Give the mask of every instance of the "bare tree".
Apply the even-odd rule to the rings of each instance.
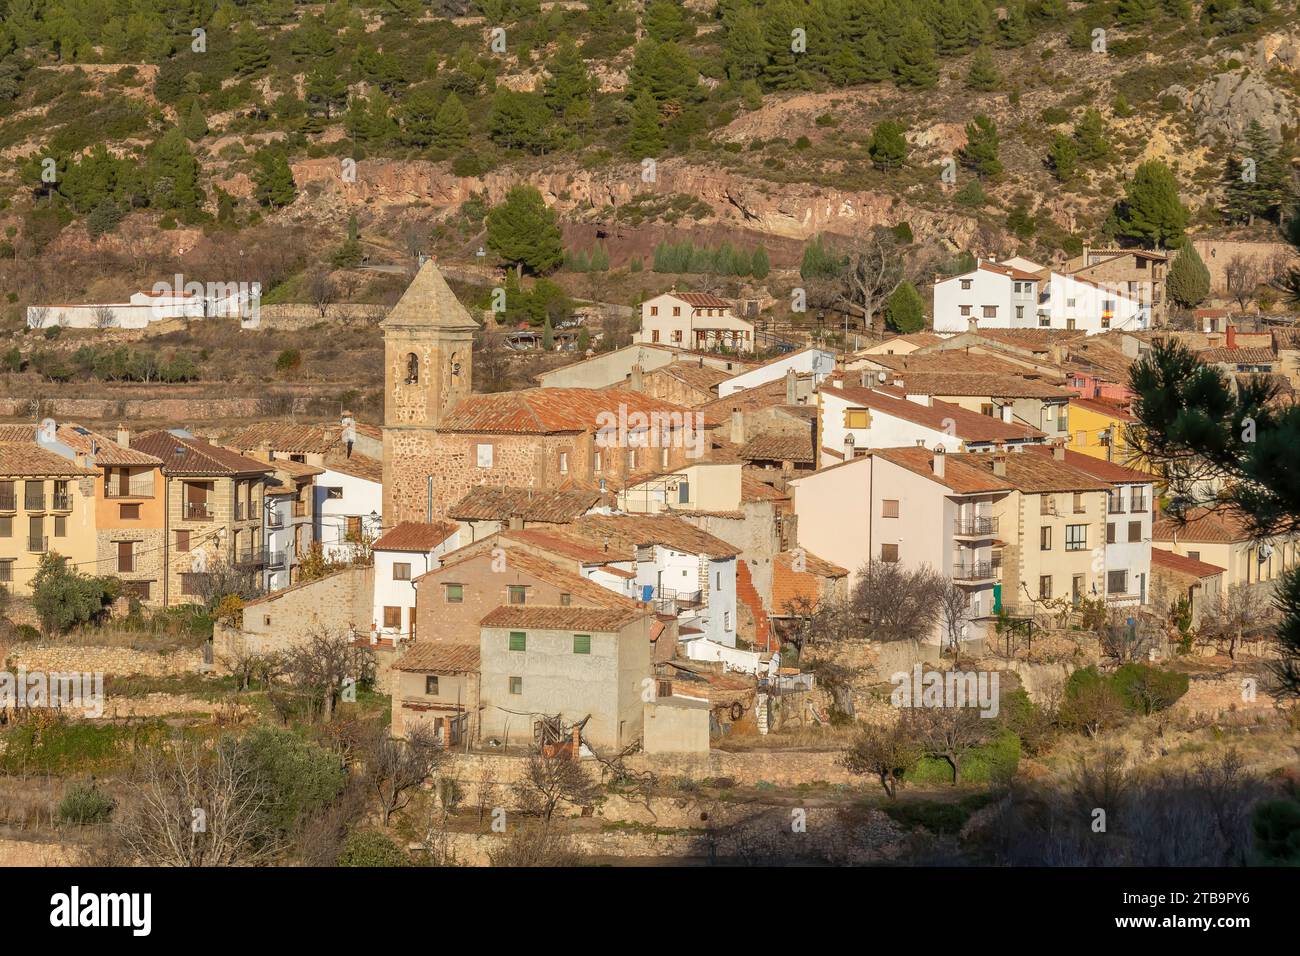
[[[29,308],[28,313],[28,323],[31,328],[38,330],[44,328],[49,321],[51,310],[49,306],[34,306]]]
[[[410,802],[417,788],[433,775],[444,760],[445,752],[427,725],[417,724],[407,730],[405,739],[393,737],[388,726],[380,721],[372,721],[362,726],[357,755],[362,764],[362,776],[381,813],[383,825],[387,827],[393,814],[405,808]]]
[[[911,569],[900,562],[872,561],[861,570],[851,596],[852,608],[868,638],[884,641],[919,640],[933,632],[939,615],[939,594],[945,583],[945,578],[927,566]]]
[[[488,854],[493,867],[562,867],[575,866],[581,859],[567,835],[559,832],[548,820],[534,820],[513,824],[504,839]]]
[[[1240,311],[1245,312],[1247,303],[1252,300],[1265,275],[1256,258],[1236,254],[1229,260],[1225,268],[1225,286],[1230,296],[1237,301]]]
[[[953,580],[946,580],[937,588],[935,596],[938,604],[939,617],[950,647],[955,655],[959,653],[961,641],[967,624],[971,618],[970,597],[969,593]]]
[[[597,789],[595,782],[577,757],[571,756],[565,750],[551,755],[536,752],[529,757],[526,778],[515,786],[516,796],[522,808],[527,812],[539,814],[549,823],[559,804],[586,805],[594,799]]]
[[[329,273],[323,270],[316,270],[309,275],[304,286],[304,291],[318,312],[321,318],[325,318],[330,306],[335,302],[337,293],[335,284]]]
[[[952,769],[954,786],[960,784],[961,764],[970,750],[986,742],[992,734],[993,721],[982,716],[978,709],[968,706],[945,706],[930,708],[921,708],[913,711],[913,718],[920,743],[928,755],[946,760]]]
[[[356,645],[348,633],[317,630],[310,634],[306,641],[293,646],[284,653],[284,672],[299,690],[321,701],[324,720],[329,721],[333,716],[335,705],[347,685],[353,687],[372,678],[374,671],[374,660],[368,648]]]
[[[113,327],[116,323],[116,317],[113,309],[107,306],[101,305],[94,308],[93,313],[96,328],[102,330]]]
[[[232,738],[222,738],[210,754],[197,744],[182,743],[169,750],[153,750],[143,754],[131,784],[131,798],[115,829],[130,854],[144,864],[156,866],[236,866],[268,861],[279,850],[274,832],[265,821],[266,790],[249,764],[241,758],[238,743]]]
[[[876,315],[905,278],[903,259],[897,242],[888,229],[876,227],[861,231],[850,239],[844,251],[847,255],[847,261],[841,277],[837,297],[838,302],[850,311],[861,310],[868,326],[872,325]]]
[[[1203,606],[1201,614],[1200,635],[1220,647],[1225,647],[1230,658],[1235,660],[1239,646],[1247,636],[1269,626],[1272,618],[1271,598],[1266,590],[1257,586],[1236,584],[1217,594],[1214,600]]]
[[[875,776],[888,796],[893,799],[906,774],[915,768],[925,753],[917,738],[917,726],[906,712],[892,726],[866,725],[840,760],[843,766],[853,774]]]

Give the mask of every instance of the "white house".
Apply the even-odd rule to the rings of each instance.
[[[1126,284],[1098,282],[1052,271],[1049,281],[1043,285],[1037,308],[1037,327],[1055,329],[1084,331],[1091,335],[1114,330],[1139,331],[1151,328],[1151,304],[1144,305],[1119,289]]]
[[[288,459],[273,459],[269,463],[276,473],[265,489],[264,549],[266,554],[265,589],[275,591],[296,583],[294,569],[308,552],[314,539],[313,503],[315,496],[314,479],[321,474],[322,469]]]
[[[706,351],[723,347],[739,352],[753,352],[755,345],[753,324],[735,315],[731,302],[710,293],[678,292],[674,289],[643,302],[641,308],[641,328],[634,340],[649,344],[665,344],[682,348]]]
[[[798,375],[812,375],[814,387],[818,385],[835,370],[835,353],[810,347],[789,354],[725,380],[718,384],[718,394],[720,398],[736,392],[756,387],[784,377],[790,369]]]
[[[426,523],[402,522],[381,536],[373,545],[374,569],[374,593],[371,638],[381,637],[395,642],[411,638],[416,604],[416,589],[412,582],[416,578],[440,566],[440,556],[460,546],[461,526],[450,522]]]
[[[920,445],[932,449],[942,447],[949,451],[986,451],[1003,442],[1008,446],[1042,443],[1046,438],[1045,433],[1033,427],[977,413],[923,394],[912,395],[897,387],[885,385],[872,387],[837,384],[819,388],[819,459],[822,466],[853,458],[872,449]],[[1010,405],[1004,407],[1004,419],[1010,419]]]
[[[352,558],[365,540],[376,538],[381,533],[383,488],[382,483],[382,464],[377,460],[354,452],[350,457],[335,455],[326,456],[322,472],[316,479],[315,523],[314,536],[321,543],[325,558],[330,561],[346,561]]]
[[[207,317],[239,317],[243,328],[257,328],[260,321],[260,283],[237,282],[200,284],[196,282],[184,283],[183,277],[177,275],[175,288],[161,282],[153,291],[139,291],[131,294],[126,302],[106,303],[67,303],[29,306],[26,315],[27,325],[34,329],[54,327],[93,329],[143,329],[153,323],[176,318],[199,319]]]
[[[959,275],[935,280],[933,292],[934,331],[938,333],[960,333],[970,330],[972,321],[980,328],[1032,328],[1036,326],[1040,279],[1038,275],[1010,265],[993,262],[980,262],[975,269]]]

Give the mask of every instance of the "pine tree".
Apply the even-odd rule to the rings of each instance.
[[[887,299],[884,312],[886,323],[899,334],[906,334],[918,331],[925,327],[924,307],[923,302],[916,288],[910,281],[904,280]]]
[[[1123,27],[1140,27],[1150,22],[1155,15],[1159,8],[1159,0],[1119,0],[1117,7],[1117,20]]]
[[[1074,128],[1073,135],[1076,143],[1079,160],[1086,163],[1094,162],[1105,159],[1110,155],[1111,147],[1105,137],[1105,124],[1098,110],[1089,107]]]
[[[1177,182],[1171,170],[1160,160],[1148,160],[1138,167],[1131,182],[1127,185],[1125,198],[1117,208],[1114,219],[1118,234],[1148,245],[1175,248],[1182,244],[1190,213],[1180,200]]]
[[[1258,121],[1251,119],[1238,155],[1228,161],[1223,210],[1228,220],[1253,224],[1256,217],[1270,218],[1278,216],[1290,197],[1287,168],[1281,157],[1278,146]]]
[[[998,132],[995,124],[986,114],[978,114],[966,127],[967,144],[958,153],[963,164],[974,171],[980,178],[998,176],[1002,170],[1002,165],[998,157],[999,143]]]
[[[764,87],[770,90],[785,90],[805,88],[808,84],[807,78],[802,68],[801,58],[806,57],[807,53],[796,53],[793,49],[792,31],[796,28],[805,26],[793,6],[786,0],[776,0],[763,9],[766,26],[764,33],[766,60],[761,76]]]
[[[196,99],[191,103],[191,108],[184,123],[183,130],[186,138],[192,141],[196,141],[204,137],[210,131],[198,100]]]
[[[664,148],[664,142],[659,109],[652,95],[643,89],[634,102],[627,149],[629,154],[638,159],[657,157]]]
[[[689,39],[695,36],[696,31],[695,26],[682,6],[675,0],[650,0],[645,7],[643,24],[648,34],[657,41],[665,42]]]
[[[996,89],[1001,82],[1002,77],[995,65],[990,51],[985,47],[981,47],[972,57],[966,79],[966,83],[969,88],[986,92]]]
[[[1007,16],[997,22],[997,31],[998,45],[1005,48],[1017,48],[1025,45],[1029,41],[1032,31],[1024,2],[1010,3],[1006,8]]]
[[[153,184],[153,193],[155,200],[162,208],[171,209],[196,210],[201,207],[204,195],[199,183],[200,165],[190,151],[183,133],[177,128],[173,128],[163,135],[154,146],[150,158],[150,179]]]
[[[1208,270],[1199,256],[1192,243],[1185,243],[1179,251],[1170,267],[1166,282],[1169,298],[1185,308],[1195,308],[1209,296],[1211,279]]]
[[[894,169],[902,166],[905,161],[907,153],[907,145],[905,137],[905,128],[902,124],[892,120],[883,120],[874,128],[868,151],[874,164],[882,170]]]
[[[768,255],[764,247],[760,245],[754,251],[751,258],[751,275],[757,279],[764,279],[770,274],[770,264]]]
[[[322,63],[308,74],[305,89],[305,97],[309,113],[330,119],[336,110],[341,108],[347,102],[347,85],[345,79],[332,63]]]
[[[432,132],[432,145],[444,149],[456,149],[468,142],[470,127],[468,112],[457,95],[453,92],[447,95],[434,118]]]
[[[549,109],[557,116],[564,116],[576,102],[588,100],[595,86],[575,42],[568,36],[562,38],[555,53],[546,64],[547,74],[541,89],[543,99]]]
[[[761,74],[767,59],[763,30],[756,10],[749,6],[743,6],[731,15],[723,18],[723,37],[722,44],[723,56],[728,78],[734,83],[757,78]]]
[[[260,205],[271,208],[278,208],[289,205],[296,196],[296,188],[291,169],[284,154],[277,149],[265,148],[255,156],[255,170],[253,178],[255,187],[255,197]]]
[[[237,75],[248,75],[264,69],[270,61],[270,52],[267,42],[249,21],[245,21],[236,31],[232,51],[232,61]]]
[[[515,264],[518,272],[525,267],[537,274],[551,271],[563,261],[563,246],[555,212],[547,207],[540,192],[536,188],[519,184],[510,190],[504,202],[491,210],[487,217],[487,246],[504,260]]]
[[[1077,173],[1078,161],[1078,149],[1073,138],[1062,133],[1056,133],[1053,138],[1048,155],[1048,163],[1059,182],[1065,183],[1073,179]]]
[[[938,79],[938,69],[935,59],[934,43],[929,31],[919,19],[913,18],[905,28],[896,52],[896,65],[894,70],[899,86],[926,89],[934,87]]]

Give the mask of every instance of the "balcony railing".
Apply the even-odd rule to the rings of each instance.
[[[33,536],[29,535],[27,548],[28,552],[33,553],[42,554],[48,552],[48,536]]]
[[[186,501],[184,509],[184,516],[186,520],[199,521],[209,521],[213,519],[213,515],[209,503],[205,501]]]
[[[266,552],[266,567],[269,569],[280,569],[285,567],[286,559],[286,553],[283,549]]]
[[[279,529],[283,527],[283,518],[279,512],[275,510],[271,510],[268,514],[267,522],[267,526],[272,529]]]
[[[1124,502],[1122,498],[1112,496],[1108,498],[1108,505],[1107,509],[1109,514],[1125,513]]]
[[[980,561],[955,566],[952,575],[953,579],[959,581],[975,581],[991,579],[997,576],[994,564],[989,561]]]
[[[27,511],[45,511],[45,497],[43,493],[34,494],[28,491],[24,496],[24,506]]]
[[[1149,503],[1146,496],[1132,498],[1130,510],[1135,514],[1145,512],[1149,510]]]
[[[152,497],[154,493],[154,484],[151,476],[139,476],[124,480],[117,478],[106,482],[105,496],[109,498],[132,497]]]
[[[996,534],[998,530],[998,518],[994,517],[977,516],[969,518],[956,518],[954,533],[959,536],[980,536]]]
[[[52,495],[52,509],[58,511],[70,511],[72,507],[72,499],[70,494],[66,493],[56,493]]]
[[[267,552],[263,549],[259,547],[257,548],[248,548],[242,549],[236,552],[232,551],[232,561],[237,564],[246,565],[256,565],[265,564],[267,560]]]
[[[16,511],[16,496],[14,492],[10,491],[8,492],[0,492],[0,511]]]

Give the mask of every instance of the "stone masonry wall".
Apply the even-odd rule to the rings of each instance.
[[[168,654],[135,650],[130,648],[38,643],[18,643],[5,648],[0,645],[0,655],[11,669],[22,667],[29,671],[66,672],[72,671],[101,672],[107,675],[163,677],[185,675],[199,671],[203,663],[201,650],[181,650]]]

